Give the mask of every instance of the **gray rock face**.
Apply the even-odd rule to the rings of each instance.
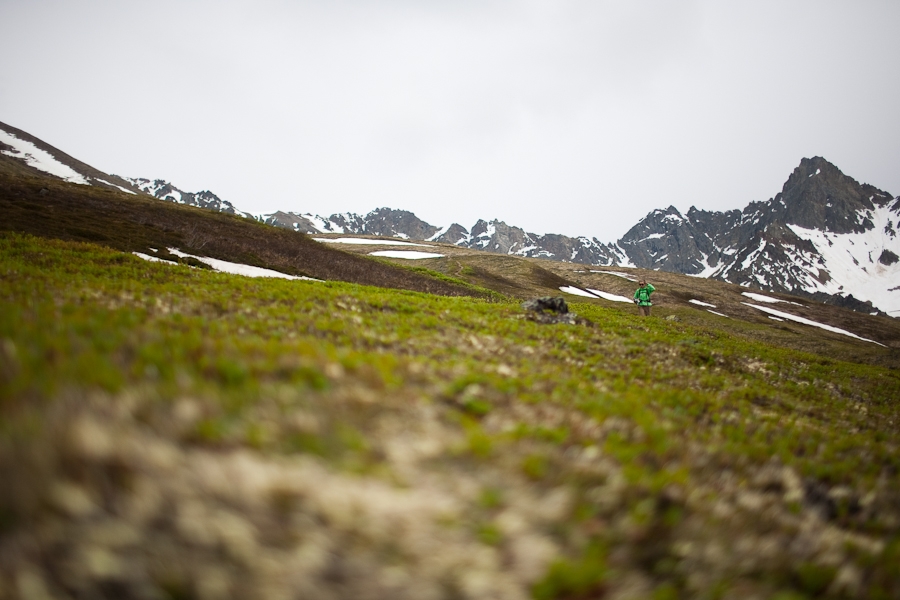
[[[321,233],[313,222],[301,215],[280,211],[267,215],[264,221],[267,224],[284,228],[293,229],[303,233],[310,234]]]
[[[433,241],[458,245],[465,245],[471,238],[471,236],[467,230],[457,223],[452,223],[446,230],[442,230],[428,239],[428,241]]]
[[[852,178],[843,174],[839,169],[821,157],[809,159],[804,158],[785,183],[782,192],[771,201],[773,219],[811,229],[840,233],[861,233],[874,227],[870,214],[876,205],[882,206],[893,199],[890,195],[867,184],[861,185]]]
[[[407,237],[411,239],[424,240],[429,238],[438,232],[439,228],[431,225],[416,217],[412,212],[387,208],[379,208],[366,215],[362,224],[363,232],[372,235]]]
[[[618,245],[623,248],[632,263],[640,267],[675,272],[694,274],[702,273],[707,266],[707,259],[711,254],[715,264],[719,259],[720,253],[708,236],[682,215],[673,205],[665,210],[655,210],[633,227],[619,240]]]

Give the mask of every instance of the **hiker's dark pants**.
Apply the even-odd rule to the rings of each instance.
[[[649,306],[639,306],[639,311],[640,315],[649,317],[650,315],[651,310],[650,312],[651,307]]]

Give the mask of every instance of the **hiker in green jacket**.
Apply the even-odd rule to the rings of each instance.
[[[652,304],[650,297],[655,290],[654,286],[647,283],[645,279],[642,278],[639,282],[640,287],[636,291],[634,294],[634,301],[639,307],[640,314],[643,316],[650,316],[650,311]]]

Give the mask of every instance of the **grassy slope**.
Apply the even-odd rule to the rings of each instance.
[[[448,254],[445,258],[416,261],[420,265],[475,285],[497,290],[514,297],[527,298],[549,294],[560,295],[559,288],[567,285],[595,289],[631,297],[636,286],[634,282],[607,272],[620,272],[631,278],[644,276],[658,288],[653,297],[655,315],[661,318],[674,317],[691,324],[775,346],[814,353],[833,359],[900,368],[900,319],[868,315],[806,299],[782,294],[762,292],[764,296],[780,298],[793,304],[770,304],[766,306],[848,331],[881,344],[862,344],[844,335],[789,321],[774,321],[765,313],[750,307],[743,303],[762,304],[743,295],[749,289],[737,285],[671,273],[613,267],[587,267],[583,265],[538,259],[525,259],[435,244],[435,251]],[[608,307],[622,305],[604,300],[588,300],[574,296],[566,296],[571,300]],[[728,319],[709,313],[706,308],[689,303],[692,298],[714,305],[716,312],[727,315]],[[350,251],[362,253],[371,251],[373,247],[353,246]]]
[[[629,306],[574,305],[593,325],[539,325],[524,318],[519,305],[354,285],[250,279],[152,263],[96,246],[3,233],[0,249],[0,482],[0,598],[35,596],[42,591],[56,597],[277,598],[583,598],[632,593],[633,597],[900,597],[899,375],[896,371],[760,343],[701,323],[637,318]]]
[[[167,248],[174,247],[190,253],[273,269],[290,274],[448,295],[495,296],[492,292],[446,278],[442,279],[401,268],[383,261],[375,261],[314,242],[304,235],[234,216],[105,189],[68,183],[49,178],[25,175],[12,168],[25,169],[8,158],[9,166],[0,161],[0,231],[17,231],[50,238],[98,243],[124,251],[138,251],[175,261],[180,259],[169,254]]]

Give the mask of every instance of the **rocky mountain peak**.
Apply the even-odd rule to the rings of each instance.
[[[403,210],[396,210],[385,207],[371,211],[365,218],[365,232],[374,235],[409,237],[413,239],[426,240],[438,232],[439,228],[426,223],[411,212]]]
[[[809,229],[815,229],[836,233],[862,233],[874,228],[872,211],[878,206],[883,205],[890,199],[890,195],[867,184],[861,184],[843,173],[834,165],[821,157],[804,158],[785,183],[782,192],[773,199],[776,210],[783,207],[783,214],[779,215],[785,222]]]

